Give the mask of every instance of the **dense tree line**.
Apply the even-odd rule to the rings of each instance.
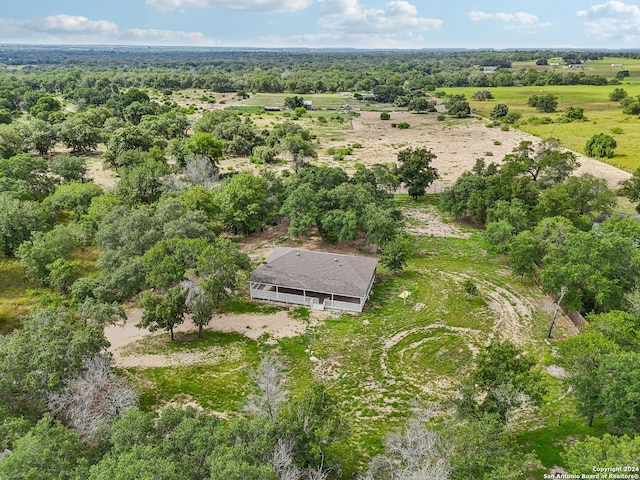
[[[281,51],[277,52],[251,51],[197,51],[157,49],[142,52],[138,49],[86,50],[35,49],[3,47],[0,51],[0,63],[25,66],[20,71],[10,70],[1,71],[0,110],[10,114],[23,110],[42,118],[59,115],[60,107],[53,95],[60,95],[83,106],[106,104],[117,91],[133,88],[150,88],[166,92],[195,88],[219,92],[312,93],[351,91],[375,91],[379,100],[392,102],[397,98],[435,87],[537,85],[607,84],[607,78],[582,72],[567,72],[527,70],[510,71],[511,62],[540,58],[541,52],[490,52],[486,51],[448,52],[427,51],[419,52],[335,52]],[[482,66],[498,66],[500,70],[488,74],[482,71]],[[143,111],[136,105],[128,110],[134,117]],[[580,59],[601,58],[601,54],[589,54]],[[562,56],[563,52],[545,52],[544,54]],[[189,65],[190,71],[185,71],[184,65]],[[128,68],[121,67],[126,60]]]
[[[625,305],[624,295],[637,288],[640,271],[640,252],[636,241],[640,222],[636,219],[613,216],[594,228],[594,222],[597,216],[610,214],[615,203],[615,196],[604,181],[587,174],[580,176],[570,176],[578,164],[573,154],[562,150],[554,140],[547,140],[534,149],[530,142],[524,142],[498,164],[487,165],[480,159],[473,170],[462,175],[444,195],[443,208],[457,217],[468,216],[472,221],[485,224],[485,236],[496,252],[507,253],[516,274],[537,274],[544,290],[558,294],[563,286],[568,290],[563,305],[585,312],[595,311],[599,312],[621,308]]]

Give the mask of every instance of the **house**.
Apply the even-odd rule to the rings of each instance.
[[[623,64],[621,63],[612,63],[611,66],[613,68],[622,68]]]
[[[281,107],[277,106],[266,105],[263,107],[265,111],[281,111]]]
[[[251,298],[309,306],[314,309],[324,310],[325,308],[357,312],[361,312],[372,290],[375,276],[377,262],[375,258],[289,248],[285,247],[277,247],[265,261],[253,271],[249,279]]]
[[[499,67],[497,66],[483,66],[483,72],[486,73],[492,73],[497,71]]]
[[[313,102],[310,100],[303,100],[303,107],[308,110],[311,110],[313,107]]]

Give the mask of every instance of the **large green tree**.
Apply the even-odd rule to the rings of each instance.
[[[170,338],[174,341],[174,328],[184,322],[184,315],[186,311],[185,297],[179,287],[173,287],[165,293],[156,293],[149,291],[143,293],[140,298],[140,306],[144,309],[141,320],[136,326],[140,327],[147,328],[151,331],[164,330],[170,332]]]
[[[407,189],[409,195],[415,200],[420,196],[424,195],[429,185],[439,178],[437,170],[430,164],[437,156],[429,149],[422,147],[418,148],[409,148],[401,150],[398,154],[398,159],[399,165],[397,173],[399,179],[403,182]]]
[[[33,201],[23,201],[13,198],[10,193],[4,192],[0,192],[0,247],[5,255],[12,256],[19,246],[25,241],[30,239],[33,233],[45,229],[48,225],[48,217],[41,205]]]
[[[266,224],[268,211],[266,210],[267,190],[268,185],[265,179],[249,174],[237,174],[222,188],[220,194],[222,217],[226,228],[235,233],[249,234]]]
[[[599,333],[591,332],[578,335],[567,339],[560,344],[559,352],[562,364],[568,373],[567,382],[572,388],[572,392],[577,401],[578,413],[588,419],[588,425],[592,426],[595,415],[602,411],[603,406],[601,397],[605,379],[600,373],[600,366],[605,356],[617,350],[617,345]]]
[[[637,467],[640,456],[640,437],[630,437],[625,435],[620,437],[605,433],[601,438],[591,437],[578,441],[562,455],[566,461],[568,469],[572,474],[581,475],[594,475],[594,467],[603,468],[617,468],[626,466]]]
[[[28,480],[72,480],[87,473],[83,468],[83,455],[84,446],[76,434],[46,413],[29,432],[14,443],[11,453],[0,461],[0,478]]]

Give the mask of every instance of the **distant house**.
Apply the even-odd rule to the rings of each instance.
[[[345,104],[342,108],[343,108],[343,110],[347,111],[351,111],[353,110],[353,106],[349,104]]]
[[[484,66],[483,68],[483,72],[486,73],[490,73],[494,72],[498,70],[498,66]]]
[[[552,67],[558,67],[560,65],[559,62],[552,62],[548,64]]]
[[[339,254],[282,247],[277,247],[261,265],[253,271],[249,279],[251,298],[309,306],[318,310],[331,309],[361,312],[372,290],[378,260],[374,258]]]
[[[267,105],[263,107],[265,111],[281,111],[281,107],[277,106],[271,106]]]
[[[623,64],[621,63],[612,63],[611,66],[613,68],[622,68],[623,66]]]
[[[303,107],[308,110],[311,110],[313,106],[313,102],[310,100],[303,100]]]

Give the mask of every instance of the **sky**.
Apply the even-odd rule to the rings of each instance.
[[[287,47],[391,49],[446,48],[601,48],[619,49],[640,48],[640,4],[615,0],[604,1],[544,0],[389,0],[35,0],[3,0],[0,12],[0,43],[25,44],[211,46],[283,48]]]

